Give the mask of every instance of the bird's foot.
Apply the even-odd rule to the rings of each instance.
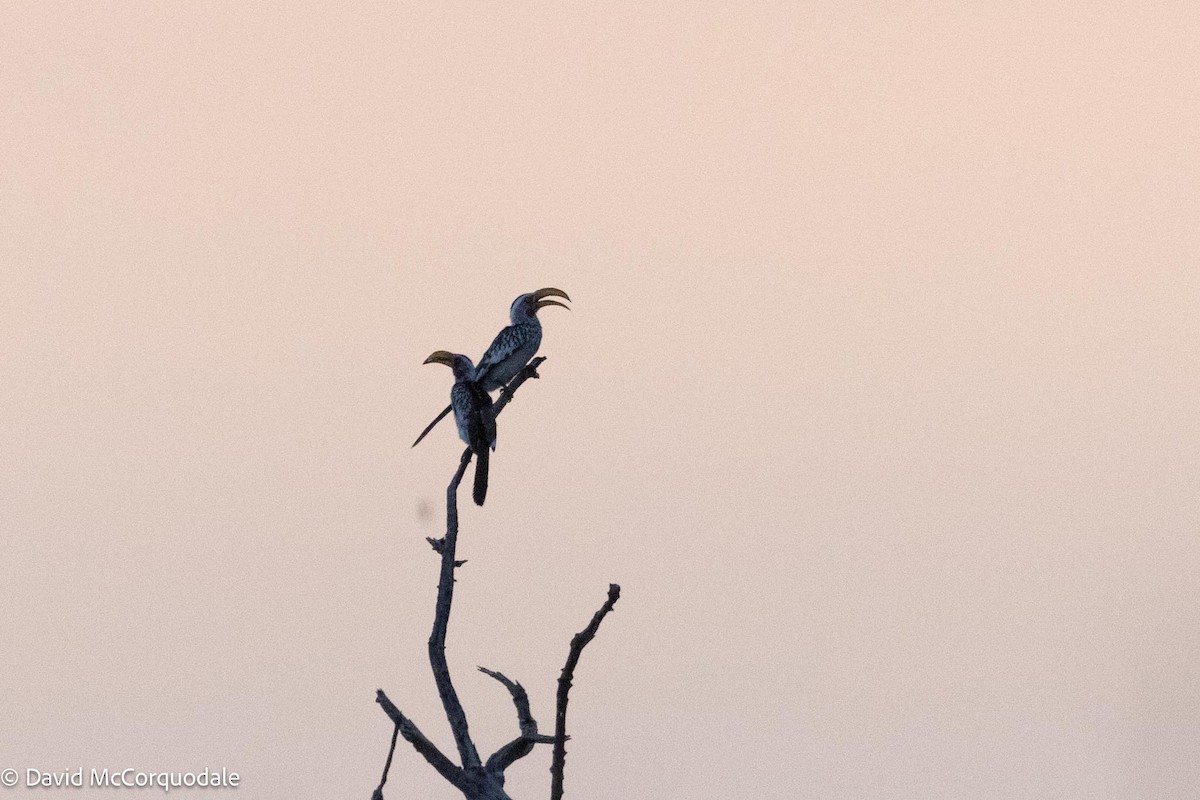
[[[540,376],[536,369],[547,359],[543,356],[538,356],[530,361],[523,369],[524,373],[528,379],[540,379]]]

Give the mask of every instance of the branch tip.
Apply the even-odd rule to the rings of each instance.
[[[620,586],[612,582],[609,586],[607,600],[595,614],[585,629],[572,637],[567,660],[560,674],[556,708],[555,741],[550,770],[552,777],[551,800],[561,800],[563,793],[563,782],[566,752],[565,743],[568,739],[565,728],[569,693],[572,683],[574,671],[583,649],[595,636],[604,617],[612,610],[620,595]]]

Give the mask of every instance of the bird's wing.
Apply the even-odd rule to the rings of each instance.
[[[499,332],[480,360],[476,368],[476,380],[481,381],[492,368],[505,360],[517,350],[525,341],[527,337],[524,331],[513,325],[509,325]]]
[[[472,384],[474,392],[474,401],[479,411],[479,417],[482,428],[483,439],[489,444],[493,451],[496,446],[497,425],[491,396],[477,384]]]

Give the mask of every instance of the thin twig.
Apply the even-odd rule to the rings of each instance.
[[[555,740],[550,771],[552,775],[551,800],[561,800],[563,793],[563,779],[566,753],[565,744],[567,737],[565,731],[568,696],[572,683],[574,671],[583,649],[595,636],[604,617],[610,612],[620,596],[620,587],[616,584],[610,584],[606,602],[596,613],[587,627],[572,638],[569,650],[569,654],[558,681],[555,734]]]
[[[392,739],[380,782],[372,795],[372,800],[384,800],[383,792],[383,788],[388,779],[388,776],[400,730],[400,725],[397,723],[394,727]]]

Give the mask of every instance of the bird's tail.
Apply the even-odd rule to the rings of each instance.
[[[484,447],[475,453],[476,461],[473,490],[473,501],[481,507],[484,503],[487,491],[489,462],[489,453],[488,448]]]
[[[411,446],[414,447],[421,442],[430,431],[446,416],[452,411],[452,406],[448,405],[421,433]]]

